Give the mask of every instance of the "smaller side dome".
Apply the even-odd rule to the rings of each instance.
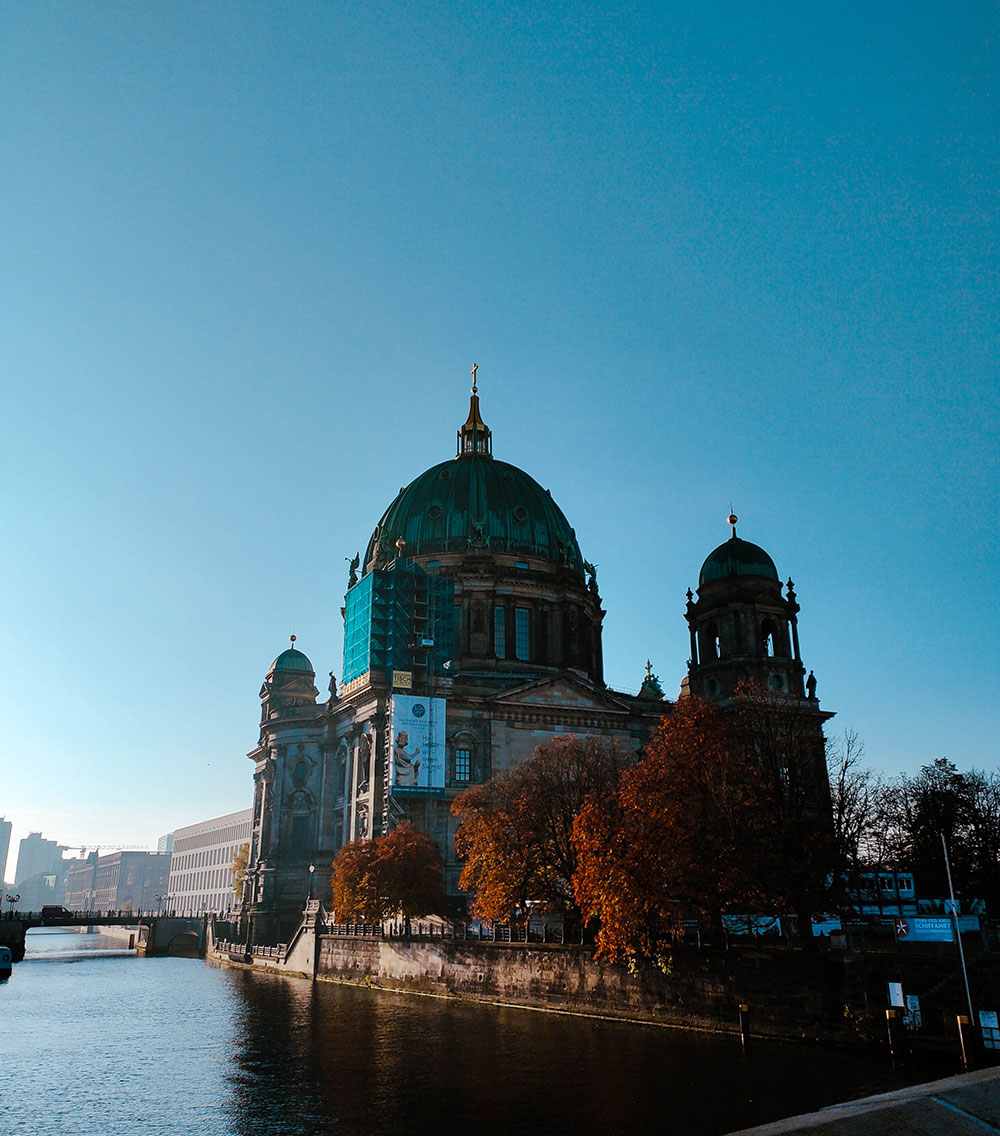
[[[709,582],[736,576],[753,576],[762,577],[779,582],[779,577],[773,561],[766,551],[757,545],[737,537],[734,532],[732,537],[712,551],[703,563],[699,578],[699,588]]]
[[[311,674],[315,673],[311,662],[305,654],[292,647],[282,652],[273,662],[268,673],[281,672],[294,672]],[[295,642],[295,636],[291,636],[291,642]]]

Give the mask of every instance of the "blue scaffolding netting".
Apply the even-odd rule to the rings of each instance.
[[[350,589],[346,596],[343,682],[348,683],[373,670],[413,672],[414,679],[428,675],[446,675],[454,657],[455,629],[454,583],[445,577],[429,575],[411,561],[396,560],[383,568],[372,570]]]

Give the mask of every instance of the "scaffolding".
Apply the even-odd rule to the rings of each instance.
[[[372,671],[383,671],[388,682],[396,671],[412,673],[414,690],[428,691],[427,681],[435,676],[447,674],[454,655],[455,623],[453,582],[445,577],[429,575],[409,560],[397,559],[384,568],[372,570],[348,592],[345,613],[343,684],[347,684]]]

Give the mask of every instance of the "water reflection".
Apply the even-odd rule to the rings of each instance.
[[[312,987],[285,979],[241,973],[228,979],[238,987],[245,1008],[239,1017],[238,1069],[231,1121],[239,1136],[254,1136],[267,1130],[285,1134],[333,1130],[349,1133],[423,1132],[453,1125],[458,1117],[476,1126],[499,1127],[504,1133],[657,1131],[716,1134],[890,1086],[893,1074],[881,1061],[857,1054],[782,1044],[759,1044],[745,1056],[734,1038],[413,997],[323,984]]]
[[[217,968],[194,960],[102,956],[58,966],[56,942],[48,942],[16,966],[12,980],[0,988],[0,1131],[6,1136],[81,1136],[128,1131],[226,1136],[302,1136],[437,1132],[473,1128],[512,1134],[655,1132],[712,1135],[894,1086],[893,1074],[878,1056],[760,1042],[744,1057],[737,1039],[403,995]],[[67,958],[89,948],[109,949],[92,936],[64,935]]]

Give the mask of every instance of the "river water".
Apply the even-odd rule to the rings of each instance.
[[[0,1132],[5,1136],[116,1136],[120,1133],[175,1133],[187,1136],[291,1136],[446,1133],[547,1134],[723,1133],[902,1084],[881,1056],[758,1040],[747,1055],[731,1037],[395,994],[219,968],[194,959],[138,959],[109,938],[48,931],[29,934],[27,956],[0,990]]]

